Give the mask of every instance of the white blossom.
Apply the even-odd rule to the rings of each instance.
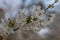
[[[55,15],[54,13],[46,14],[44,8],[43,11],[39,5],[38,6],[34,5],[32,8],[30,13],[32,14],[30,16],[26,16],[24,11],[23,10],[21,11],[20,12],[16,17],[17,17],[16,20],[16,22],[20,24],[20,26],[19,26],[21,30],[27,30],[38,31],[42,28],[47,27],[47,25],[53,22],[52,20],[54,19]],[[29,22],[28,24],[27,22],[27,18],[31,18],[28,20]],[[50,15],[52,17],[49,17]],[[28,14],[29,14],[29,13],[28,12]],[[49,21],[48,19],[49,18]]]
[[[47,25],[48,25],[53,22],[54,19],[56,14],[55,13],[48,13],[47,15],[46,12],[45,12],[46,10],[45,9],[41,9],[42,7],[40,5],[32,5],[32,3],[31,4],[30,3],[28,4],[28,3],[24,2],[25,3],[24,6],[26,6],[25,8],[22,9],[15,8],[19,6],[19,4],[21,5],[22,4],[22,2],[20,3],[19,0],[16,2],[16,0],[15,0],[15,2],[14,2],[14,0],[13,0],[13,2],[11,3],[11,1],[5,0],[6,1],[6,5],[8,5],[9,7],[8,6],[6,10],[8,9],[8,11],[7,11],[5,16],[7,20],[6,20],[6,22],[5,22],[5,19],[1,19],[2,21],[0,25],[0,35],[4,35],[6,36],[14,32],[16,32],[14,30],[21,30],[22,31],[22,30],[25,31],[25,30],[30,30],[30,31],[32,30],[32,31],[35,31],[36,32],[36,31],[40,31],[41,30],[41,28],[44,28],[47,27]],[[31,9],[26,8],[27,6],[32,5]],[[12,18],[12,20],[9,21],[8,18]],[[37,1],[35,0],[34,4]],[[14,22],[14,25],[12,24]],[[22,0],[20,0],[21,2]],[[30,14],[29,16],[28,14]],[[10,24],[9,22],[11,22]],[[29,0],[32,1],[32,0]],[[11,26],[11,27],[8,27]],[[16,4],[15,3],[16,2]],[[18,11],[20,11],[18,12]],[[14,14],[16,14],[14,15]],[[13,19],[14,18],[14,20]],[[28,1],[28,0],[27,0]],[[34,1],[34,0],[33,1]],[[40,1],[39,1],[40,2]],[[9,2],[10,2],[10,3]],[[14,2],[14,3],[13,2]],[[10,4],[11,3],[11,4]],[[13,4],[12,4],[13,3]],[[0,4],[1,5],[1,4]],[[13,26],[12,25],[13,25]],[[18,29],[17,29],[18,28]]]

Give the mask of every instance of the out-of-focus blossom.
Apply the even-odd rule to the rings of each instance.
[[[4,11],[7,11],[4,13],[5,15],[4,15],[4,19],[1,19],[2,21],[0,25],[0,35],[4,35],[6,36],[9,35],[15,31],[17,30],[21,30],[22,31],[23,30],[23,31],[30,30],[30,31],[35,31],[36,32],[36,31],[40,31],[41,28],[47,27],[47,25],[48,25],[53,22],[55,16],[55,13],[51,13],[49,14],[50,13],[46,14],[46,12],[45,12],[46,10],[45,9],[41,9],[41,6],[40,5],[35,5],[35,2],[40,2],[40,0],[35,0],[35,1],[34,0],[30,0],[28,1],[28,0],[24,1],[24,3],[22,3],[23,0],[5,0],[3,1],[3,0],[1,0],[1,4],[0,5],[1,8],[5,9]],[[20,7],[24,6],[24,8],[23,9],[20,9]],[[31,5],[31,9],[28,8],[29,5]],[[49,8],[54,6],[50,5]],[[5,7],[3,8],[3,5],[5,5]],[[57,2],[56,0],[55,2]],[[1,5],[2,3],[3,5]],[[33,6],[32,4],[34,4]],[[32,2],[30,3],[30,2]],[[5,8],[6,7],[6,9]],[[27,3],[26,3],[27,2]],[[36,3],[37,4],[37,3]],[[24,5],[23,4],[24,4]],[[30,15],[29,15],[30,14]],[[6,20],[5,20],[6,19]],[[9,20],[8,20],[9,19]]]
[[[47,27],[47,25],[51,23],[52,22],[54,22],[52,20],[54,19],[55,15],[54,13],[48,14],[46,14],[44,8],[43,11],[39,5],[38,6],[34,5],[32,8],[31,12],[30,13],[31,15],[27,16],[26,16],[24,11],[23,10],[19,12],[17,16],[16,17],[16,22],[20,24],[19,28],[21,29],[19,30],[27,30],[38,31],[42,28]],[[50,18],[50,16],[51,16],[51,17]],[[29,13],[28,13],[28,14],[29,14]]]

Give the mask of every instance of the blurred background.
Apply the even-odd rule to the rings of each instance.
[[[27,37],[26,35],[25,35],[20,31],[19,30],[17,31],[13,34],[9,35],[8,39],[6,40],[60,40],[60,0],[57,0],[59,1],[55,4],[54,5],[55,7],[51,9],[47,10],[50,11],[55,11],[56,13],[56,18],[55,16],[54,22],[49,25],[48,24],[48,28],[41,29],[41,31],[37,33],[31,32],[28,31]],[[41,5],[43,9],[47,8],[49,4],[51,4],[55,1],[53,0],[0,0],[0,21],[1,23],[1,18],[3,18],[7,20],[8,18],[12,18],[13,19],[16,15],[18,11],[22,8],[27,8],[25,9],[30,8],[31,8],[32,5],[36,5],[40,3],[40,5]],[[37,34],[38,34],[38,35],[37,36]]]

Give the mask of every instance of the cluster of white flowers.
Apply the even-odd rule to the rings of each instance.
[[[20,11],[16,17],[16,24],[17,22],[20,26],[18,27],[22,30],[27,30],[38,31],[42,28],[47,27],[47,25],[51,23],[51,21],[52,23],[55,16],[55,13],[46,14],[44,9],[40,9],[42,8],[38,5],[39,6],[34,5],[32,8],[31,12],[29,13],[32,15],[26,16],[24,11],[22,10]]]
[[[7,36],[14,32],[13,29],[14,28],[9,28],[6,22],[4,22],[4,19],[1,19],[2,23],[1,21],[0,28],[0,40],[5,40],[7,38],[5,37],[9,37]]]
[[[17,14],[15,18],[15,21],[13,22],[14,21],[9,19],[6,23],[4,20],[5,19],[2,19],[2,23],[0,25],[0,35],[4,35],[3,36],[5,35],[6,36],[10,34],[19,29],[19,30],[24,31],[28,30],[35,31],[40,31],[41,28],[43,28],[47,27],[48,24],[52,23],[54,18],[56,14],[54,13],[50,13],[46,14],[44,9],[41,9],[40,5],[36,6],[37,5],[34,5],[31,10],[28,14],[30,13],[30,15],[28,17],[25,13],[27,12],[23,10],[25,9],[21,9]]]
[[[19,11],[16,16],[16,18],[14,15],[15,19],[16,20],[11,20],[9,17],[11,16],[7,17],[6,15],[7,19],[9,18],[10,19],[5,22],[5,19],[0,20],[2,21],[0,25],[0,36],[3,36],[1,37],[6,36],[7,36],[17,30],[25,31],[28,30],[33,31],[37,32],[35,31],[40,31],[41,27],[42,28],[48,27],[46,26],[53,22],[54,18],[56,14],[54,13],[50,13],[46,14],[46,10],[45,9],[41,9],[41,6],[39,5],[32,5],[31,9],[27,10],[24,10],[24,8]],[[53,7],[54,3],[55,3],[59,0],[55,0],[55,2],[47,7],[47,9],[52,7],[53,9],[54,5]],[[26,6],[30,6],[28,5],[30,4],[26,3],[25,2]],[[27,17],[27,14],[31,14],[29,15]],[[39,0],[37,1],[41,2]],[[35,0],[34,4],[36,2]],[[18,3],[15,5],[16,6]],[[13,8],[15,9],[14,6]],[[33,0],[31,0],[31,1],[32,1]],[[13,2],[12,1],[12,3],[13,3]],[[19,1],[19,3],[20,3],[20,2]],[[25,6],[25,8],[26,8],[26,7]],[[9,11],[10,11],[10,10],[9,9]]]

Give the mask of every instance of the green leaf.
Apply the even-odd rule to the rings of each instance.
[[[54,8],[54,5],[50,4],[49,3],[48,8]]]
[[[35,18],[33,18],[34,21],[38,21],[37,20],[36,16]]]
[[[32,16],[28,16],[26,21],[28,22],[26,23],[30,23],[32,18],[30,17]]]
[[[8,27],[13,27],[15,23],[16,22],[11,21],[13,20],[7,19],[9,20],[8,25]]]

